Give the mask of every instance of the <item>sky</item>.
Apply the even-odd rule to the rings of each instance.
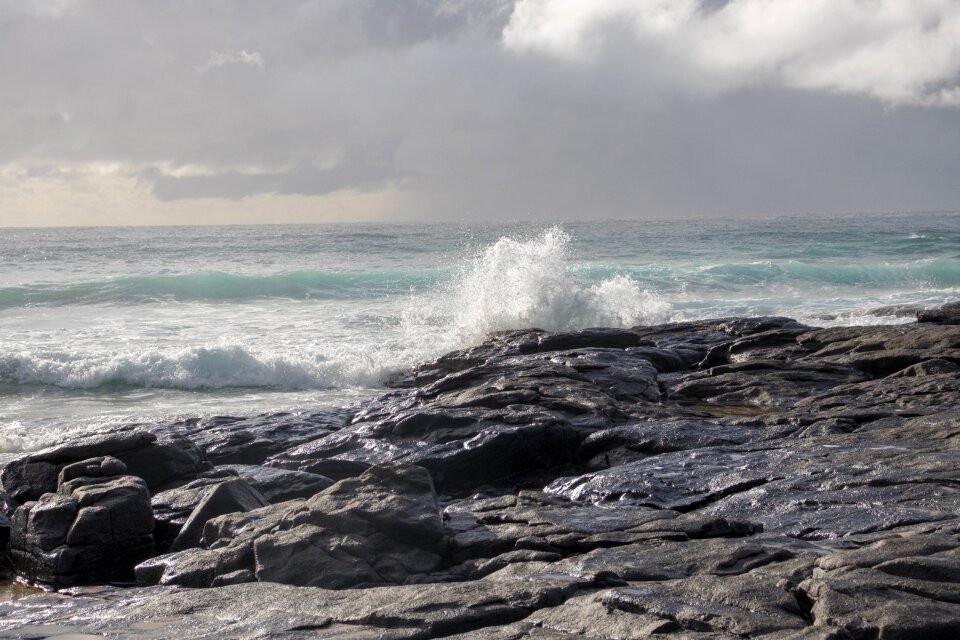
[[[954,0],[246,0],[0,0],[0,226],[397,221],[550,220],[947,210],[960,210],[960,2]]]

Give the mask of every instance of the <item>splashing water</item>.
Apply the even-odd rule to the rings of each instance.
[[[431,304],[446,317],[442,333],[444,347],[453,348],[475,343],[491,332],[510,329],[537,328],[549,330],[571,330],[597,326],[631,326],[667,320],[671,307],[654,293],[643,289],[628,275],[616,275],[591,285],[582,284],[575,275],[570,235],[558,227],[553,227],[534,237],[526,239],[503,237],[477,253],[459,275],[446,285]],[[416,334],[422,331],[415,321],[410,326]]]

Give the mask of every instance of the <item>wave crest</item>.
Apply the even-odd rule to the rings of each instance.
[[[351,369],[341,361],[327,361],[322,358],[298,358],[282,355],[269,355],[257,353],[237,344],[199,346],[175,351],[159,351],[108,353],[28,352],[0,355],[0,382],[45,385],[77,389],[92,389],[106,387],[132,387],[198,390],[248,387],[293,390],[325,388],[348,382],[362,383],[371,381],[365,362],[357,361]]]

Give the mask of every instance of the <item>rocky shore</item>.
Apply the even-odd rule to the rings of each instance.
[[[737,318],[558,334],[531,330],[497,334],[479,346],[448,354],[392,380],[394,391],[346,409],[240,418],[224,416],[164,425],[133,425],[63,443],[11,461],[0,473],[0,535],[9,565],[22,579],[57,590],[0,603],[0,638],[223,638],[634,638],[660,635],[681,639],[956,639],[960,632],[960,308],[950,306],[919,314],[920,322],[894,326],[811,328],[786,318]]]

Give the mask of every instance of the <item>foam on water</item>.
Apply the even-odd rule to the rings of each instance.
[[[295,390],[333,386],[344,378],[361,378],[357,373],[345,375],[339,363],[326,362],[319,358],[295,358],[281,355],[256,353],[238,344],[218,344],[166,351],[156,350],[114,353],[52,352],[1,354],[0,359],[0,381],[8,383],[50,385],[63,388],[84,389],[125,386],[151,388],[204,389],[220,389],[234,387],[260,387]]]
[[[96,350],[96,344],[52,349],[24,349],[0,354],[0,382],[27,385],[47,385],[71,389],[134,387],[196,390],[201,389],[256,388],[295,390],[378,385],[382,377],[421,360],[476,342],[492,331],[532,327],[559,330],[599,326],[628,326],[666,319],[670,306],[626,276],[615,276],[590,285],[578,282],[573,275],[568,235],[555,227],[538,236],[526,239],[503,238],[477,253],[454,279],[426,294],[411,294],[401,302],[401,321],[393,328],[387,323],[366,336],[355,336],[353,340],[331,341],[286,347],[275,342],[260,348],[227,339],[188,347]]]

